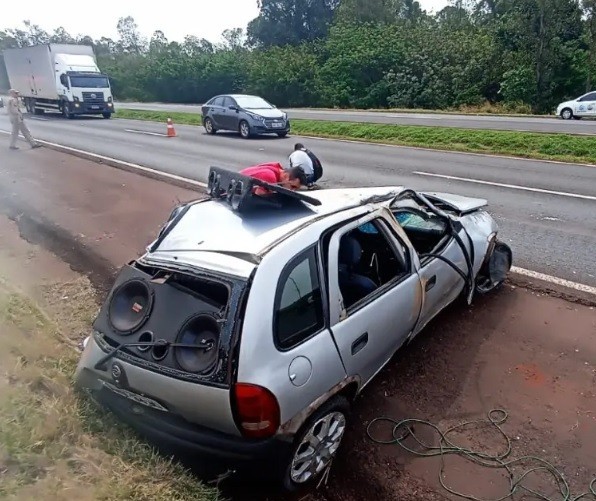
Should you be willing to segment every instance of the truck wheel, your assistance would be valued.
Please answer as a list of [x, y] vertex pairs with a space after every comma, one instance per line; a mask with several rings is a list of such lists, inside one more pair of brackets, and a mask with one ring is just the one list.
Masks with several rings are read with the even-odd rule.
[[339, 448], [346, 429], [350, 405], [346, 397], [336, 396], [321, 406], [310, 418], [296, 437], [290, 458], [282, 477], [283, 486], [287, 491], [294, 492], [314, 485], [322, 476], [336, 454]]
[[106, 119], [110, 119], [112, 115], [113, 114], [109, 112], [106, 112], [102, 113], [103, 118]]
[[35, 107], [34, 110], [34, 114], [37, 115], [43, 115], [45, 111], [46, 110]]
[[70, 119], [73, 117], [72, 113], [69, 112], [67, 103], [63, 101], [62, 106], [62, 113], [65, 118]]

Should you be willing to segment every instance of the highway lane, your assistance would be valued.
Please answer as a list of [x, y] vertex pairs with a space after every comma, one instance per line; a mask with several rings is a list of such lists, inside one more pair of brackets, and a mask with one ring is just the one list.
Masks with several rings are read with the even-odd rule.
[[[324, 186], [388, 185], [397, 184], [425, 190], [443, 191], [489, 199], [491, 213], [495, 215], [501, 228], [502, 237], [512, 245], [518, 266], [596, 287], [596, 167], [432, 151], [377, 145], [323, 140], [301, 139], [321, 156], [325, 169]], [[42, 139], [148, 166], [182, 176], [204, 181], [210, 165], [238, 169], [258, 162], [275, 160], [284, 161], [298, 138], [262, 138], [246, 141], [233, 134], [206, 135], [201, 127], [177, 126], [178, 138], [161, 137], [165, 132], [165, 125], [138, 121], [91, 119], [67, 120], [48, 116], [41, 120], [31, 116], [28, 122], [33, 133]], [[8, 130], [8, 119], [0, 112], [0, 130]], [[27, 149], [22, 151], [1, 154], [27, 154]]]
[[[547, 118], [529, 117], [484, 116], [423, 113], [403, 113], [379, 111], [354, 111], [299, 109], [285, 109], [290, 118], [320, 120], [359, 122], [425, 126], [452, 127], [479, 129], [525, 131], [576, 134], [596, 135], [596, 121], [583, 119], [579, 121], [573, 120], [567, 121], [554, 117]], [[146, 110], [200, 113], [200, 105], [189, 105], [158, 103], [116, 103], [116, 108], [142, 109]]]

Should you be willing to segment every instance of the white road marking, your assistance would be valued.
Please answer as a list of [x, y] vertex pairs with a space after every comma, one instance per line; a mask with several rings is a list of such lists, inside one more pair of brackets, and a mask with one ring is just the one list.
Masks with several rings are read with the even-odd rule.
[[516, 267], [512, 267], [511, 272], [531, 278], [539, 280], [556, 285], [561, 286], [589, 294], [596, 295], [596, 287], [592, 287], [587, 285], [566, 280], [537, 272]]
[[[202, 182], [168, 173], [125, 161], [93, 153], [46, 141], [38, 140], [40, 143], [59, 148], [67, 152], [81, 153], [99, 160], [109, 161], [117, 164], [121, 164], [131, 168], [137, 169], [141, 172], [149, 172], [165, 178], [173, 179], [206, 188], [207, 184]], [[578, 291], [596, 295], [596, 287], [592, 287], [587, 285], [570, 281], [564, 279], [517, 267], [512, 267], [510, 272], [532, 278]], [[8, 131], [0, 130], [0, 133], [6, 134], [10, 134]]]
[[[207, 184], [199, 181], [158, 170], [137, 164], [94, 153], [47, 141], [37, 139], [35, 140], [41, 144], [53, 147], [67, 153], [70, 152], [74, 154], [82, 154], [89, 158], [96, 160], [110, 162], [115, 164], [119, 164], [138, 171], [141, 173], [150, 173], [155, 176], [161, 177], [167, 179], [181, 181], [189, 184], [198, 186], [202, 188], [206, 188]], [[0, 133], [7, 134], [11, 134], [8, 131], [0, 130]]]
[[542, 189], [510, 184], [494, 182], [468, 178], [417, 171], [414, 171], [413, 174], [423, 176], [432, 177], [478, 184], [488, 185], [520, 190], [555, 195], [596, 201], [596, 196], [586, 195]]
[[124, 128], [125, 132], [141, 134], [157, 136], [163, 137], [167, 137], [167, 134], [162, 133], [158, 133], [154, 132], [137, 130], [131, 129], [125, 129]]

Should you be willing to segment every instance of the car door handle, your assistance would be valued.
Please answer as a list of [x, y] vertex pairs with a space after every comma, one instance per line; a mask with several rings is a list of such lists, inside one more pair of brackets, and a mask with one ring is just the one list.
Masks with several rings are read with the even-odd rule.
[[353, 342], [351, 346], [351, 354], [354, 356], [366, 346], [368, 342], [368, 333], [366, 332]]
[[436, 284], [437, 280], [436, 275], [434, 275], [428, 280], [425, 286], [425, 291], [430, 291]]

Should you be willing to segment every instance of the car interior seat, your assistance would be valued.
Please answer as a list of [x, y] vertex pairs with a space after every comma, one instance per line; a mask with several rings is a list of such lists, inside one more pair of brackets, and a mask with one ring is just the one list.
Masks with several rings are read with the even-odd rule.
[[364, 275], [358, 274], [355, 270], [361, 259], [362, 249], [360, 244], [357, 239], [350, 235], [345, 235], [340, 242], [338, 259], [339, 265], [338, 275], [339, 281], [339, 287], [344, 300], [344, 306], [347, 308], [377, 289], [377, 284], [371, 279]]

